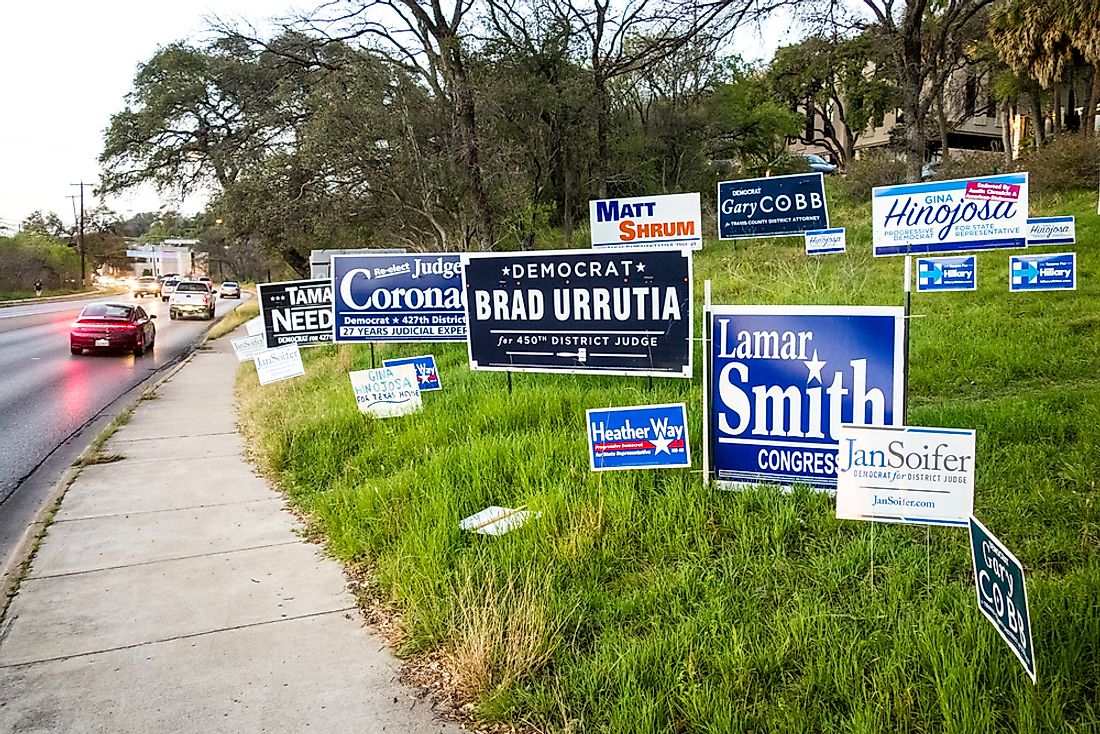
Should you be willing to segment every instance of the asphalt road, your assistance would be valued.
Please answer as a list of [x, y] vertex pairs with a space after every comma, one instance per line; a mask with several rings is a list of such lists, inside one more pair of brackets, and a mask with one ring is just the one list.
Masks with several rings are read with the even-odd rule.
[[[95, 435], [89, 429], [103, 422], [104, 412], [157, 372], [174, 363], [191, 350], [212, 322], [201, 320], [169, 320], [167, 304], [154, 297], [135, 299], [126, 294], [75, 301], [21, 305], [0, 309], [0, 561], [7, 557], [10, 542], [25, 529], [28, 511], [37, 507], [36, 496], [44, 494]], [[157, 317], [155, 350], [142, 357], [119, 353], [70, 355], [68, 338], [70, 326], [86, 303], [106, 300], [138, 303]], [[217, 299], [216, 314], [222, 316], [243, 301]]]

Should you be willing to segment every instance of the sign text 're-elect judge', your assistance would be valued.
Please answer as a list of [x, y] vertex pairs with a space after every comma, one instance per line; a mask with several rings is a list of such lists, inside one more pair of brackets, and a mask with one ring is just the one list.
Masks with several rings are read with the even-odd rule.
[[691, 377], [692, 320], [691, 251], [648, 249], [607, 251], [565, 251], [463, 255], [463, 275], [470, 337], [469, 344], [471, 368], [480, 370], [589, 373]]

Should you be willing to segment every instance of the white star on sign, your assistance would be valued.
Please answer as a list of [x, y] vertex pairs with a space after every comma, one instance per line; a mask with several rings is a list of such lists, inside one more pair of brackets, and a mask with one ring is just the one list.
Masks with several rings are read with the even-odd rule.
[[638, 262], [640, 263], [636, 263], [636, 270], [639, 272], [644, 272], [645, 270], [645, 263], [644, 263]]
[[661, 437], [654, 439], [655, 449], [654, 455], [662, 453], [671, 454], [669, 447], [673, 440], [673, 439]]
[[509, 273], [509, 268], [506, 266], [502, 268], [502, 274], [506, 277]]
[[820, 385], [822, 382], [822, 376], [821, 372], [827, 361], [822, 361], [818, 359], [818, 351], [815, 349], [812, 360], [803, 360], [809, 371], [807, 379], [807, 385], [816, 378]]

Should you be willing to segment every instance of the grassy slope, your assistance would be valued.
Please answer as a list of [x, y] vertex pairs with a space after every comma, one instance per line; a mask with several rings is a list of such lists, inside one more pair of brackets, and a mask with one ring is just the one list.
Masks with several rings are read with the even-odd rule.
[[[469, 372], [464, 345], [380, 346], [379, 357], [435, 352], [445, 390], [426, 395], [424, 412], [404, 419], [369, 420], [357, 413], [345, 372], [370, 366], [367, 347], [307, 349], [307, 377], [260, 389], [250, 366], [242, 370], [238, 386], [252, 444], [345, 562], [370, 565], [383, 593], [402, 609], [406, 654], [440, 646], [489, 719], [522, 720], [562, 731], [963, 732], [1097, 731], [1100, 727], [1100, 526], [1096, 504], [1100, 467], [1100, 289], [1096, 269], [1100, 228], [1093, 193], [1032, 202], [1034, 214], [1077, 213], [1081, 273], [1076, 294], [1008, 294], [1007, 253], [979, 254], [979, 290], [975, 293], [915, 295], [913, 332], [911, 424], [977, 428], [979, 455], [977, 513], [1026, 564], [1038, 660], [1038, 691], [976, 607], [965, 531], [836, 521], [830, 496], [802, 492], [784, 496], [768, 489], [731, 493], [703, 490], [697, 471], [589, 473], [585, 451], [584, 408], [685, 400], [692, 415], [695, 467], [701, 459], [699, 382], [573, 376], [519, 375], [509, 396], [503, 374]], [[850, 255], [809, 259], [799, 239], [709, 244], [696, 260], [696, 278], [712, 278], [716, 303], [900, 304], [901, 258], [872, 259], [867, 207], [832, 204], [834, 224], [847, 225]], [[526, 505], [543, 513], [540, 520], [508, 536], [487, 539], [458, 532], [457, 520], [490, 504]]]

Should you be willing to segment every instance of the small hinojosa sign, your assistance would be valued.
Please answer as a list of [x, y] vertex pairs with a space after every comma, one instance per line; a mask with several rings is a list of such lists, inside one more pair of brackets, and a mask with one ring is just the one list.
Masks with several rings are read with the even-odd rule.
[[836, 514], [838, 518], [904, 523], [966, 526], [973, 511], [975, 464], [975, 434], [973, 430], [939, 428], [842, 425], [838, 438]]
[[468, 345], [471, 369], [493, 371], [589, 373], [691, 378], [692, 372], [692, 278], [690, 249], [609, 249], [463, 255], [463, 277], [469, 327]]
[[701, 250], [702, 243], [700, 194], [696, 193], [677, 194], [598, 200], [590, 200], [590, 223], [592, 247], [688, 247]]
[[359, 411], [377, 417], [389, 417], [403, 415], [418, 411], [422, 404], [415, 368], [412, 364], [405, 364], [350, 372], [349, 376]]
[[1024, 172], [1005, 175], [910, 184], [874, 188], [872, 196], [873, 235], [874, 255], [879, 256], [934, 253], [952, 253], [979, 250], [1027, 247], [1028, 234], [1028, 174]]
[[258, 284], [257, 288], [263, 328], [268, 349], [294, 343], [302, 347], [323, 345], [332, 341], [332, 289], [329, 280], [299, 280]]
[[432, 342], [465, 341], [467, 332], [461, 283], [461, 266], [458, 255], [444, 254], [338, 254], [331, 257], [332, 284], [334, 303], [334, 338], [337, 343], [354, 342]]
[[829, 221], [822, 173], [808, 173], [752, 179], [719, 182], [717, 190], [719, 239], [730, 239], [778, 236], [799, 236], [808, 231], [829, 229]]
[[1075, 216], [1059, 216], [1057, 217], [1028, 218], [1028, 246], [1064, 244], [1075, 244]]

